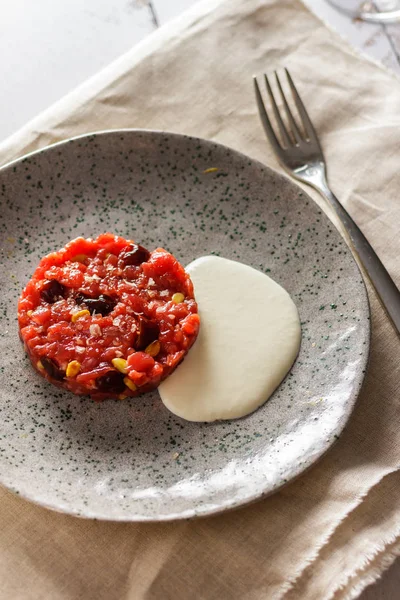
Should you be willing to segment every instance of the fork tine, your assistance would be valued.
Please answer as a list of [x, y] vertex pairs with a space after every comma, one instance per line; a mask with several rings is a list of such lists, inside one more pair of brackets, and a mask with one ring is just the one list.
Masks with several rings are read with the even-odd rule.
[[280, 93], [285, 109], [289, 122], [291, 126], [292, 133], [294, 137], [297, 144], [301, 142], [302, 138], [298, 127], [295, 121], [290, 108], [287, 101], [280, 82], [277, 72], [275, 71], [276, 80]]
[[292, 143], [290, 139], [284, 123], [282, 119], [277, 105], [267, 76], [268, 75], [264, 74], [265, 82], [274, 113], [281, 135], [284, 147], [288, 147], [292, 145]]
[[285, 68], [287, 79], [299, 114], [301, 118], [302, 122], [307, 138], [318, 141], [317, 135], [313, 125], [309, 117], [307, 112], [294, 84], [289, 72], [288, 69]]
[[261, 94], [256, 77], [254, 76], [253, 78], [257, 103], [260, 116], [264, 129], [269, 140], [275, 151], [279, 155], [281, 155], [282, 149], [277, 139], [273, 129], [269, 118], [264, 105]]

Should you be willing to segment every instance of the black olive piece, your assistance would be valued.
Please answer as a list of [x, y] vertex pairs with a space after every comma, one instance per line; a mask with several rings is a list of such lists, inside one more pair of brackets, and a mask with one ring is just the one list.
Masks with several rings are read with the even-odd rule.
[[140, 245], [134, 244], [128, 249], [124, 250], [120, 253], [119, 258], [123, 265], [124, 266], [138, 266], [144, 262], [148, 261], [150, 257], [150, 253], [147, 249]]
[[50, 304], [54, 303], [61, 298], [64, 298], [65, 296], [66, 287], [55, 279], [45, 281], [44, 285], [40, 293], [41, 298]]
[[143, 350], [152, 342], [157, 340], [160, 333], [159, 325], [154, 321], [147, 319], [143, 317], [139, 316], [138, 321], [139, 319], [137, 331], [138, 334], [135, 343], [135, 350]]
[[124, 379], [124, 375], [118, 371], [110, 370], [105, 374], [101, 376], [96, 379], [96, 386], [98, 390], [106, 392], [115, 393], [119, 394], [124, 391], [125, 387]]
[[51, 378], [59, 381], [63, 380], [65, 376], [65, 371], [61, 370], [55, 360], [47, 357], [42, 357], [40, 360], [46, 372]]
[[118, 302], [115, 299], [107, 295], [100, 294], [98, 298], [91, 298], [86, 296], [82, 293], [78, 293], [75, 298], [76, 304], [84, 304], [92, 315], [95, 312], [104, 316], [110, 313]]

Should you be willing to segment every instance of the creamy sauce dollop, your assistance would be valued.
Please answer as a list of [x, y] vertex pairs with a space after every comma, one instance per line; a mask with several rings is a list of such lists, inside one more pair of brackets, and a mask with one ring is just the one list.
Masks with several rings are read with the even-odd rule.
[[239, 418], [252, 412], [265, 402], [288, 373], [299, 351], [301, 331], [298, 313], [295, 305], [286, 290], [266, 275], [244, 264], [214, 256], [206, 256], [195, 260], [186, 269], [193, 281], [201, 319], [201, 325], [198, 338], [182, 364], [158, 388], [164, 405], [174, 414], [190, 421], [203, 422]]

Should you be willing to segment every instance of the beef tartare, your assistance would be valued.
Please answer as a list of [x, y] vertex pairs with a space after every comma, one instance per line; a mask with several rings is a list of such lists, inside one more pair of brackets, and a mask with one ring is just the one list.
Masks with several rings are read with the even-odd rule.
[[18, 317], [21, 339], [34, 368], [49, 381], [76, 394], [86, 394], [97, 400], [132, 397], [156, 388], [180, 363], [196, 339], [200, 323], [191, 280], [176, 258], [162, 248], [151, 251], [132, 241], [107, 233], [93, 239], [76, 238], [60, 250], [42, 258], [33, 276], [21, 294], [18, 305]]

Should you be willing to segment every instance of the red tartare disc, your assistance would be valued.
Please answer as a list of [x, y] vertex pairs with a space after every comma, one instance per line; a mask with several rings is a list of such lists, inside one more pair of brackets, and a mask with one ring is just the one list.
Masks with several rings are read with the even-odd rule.
[[177, 259], [161, 247], [151, 252], [132, 241], [107, 233], [92, 239], [76, 238], [60, 250], [44, 257], [21, 295], [18, 305], [18, 319], [21, 339], [34, 368], [49, 381], [76, 394], [87, 394], [97, 400], [132, 397], [156, 388], [180, 363], [196, 339], [200, 323], [191, 279]]

